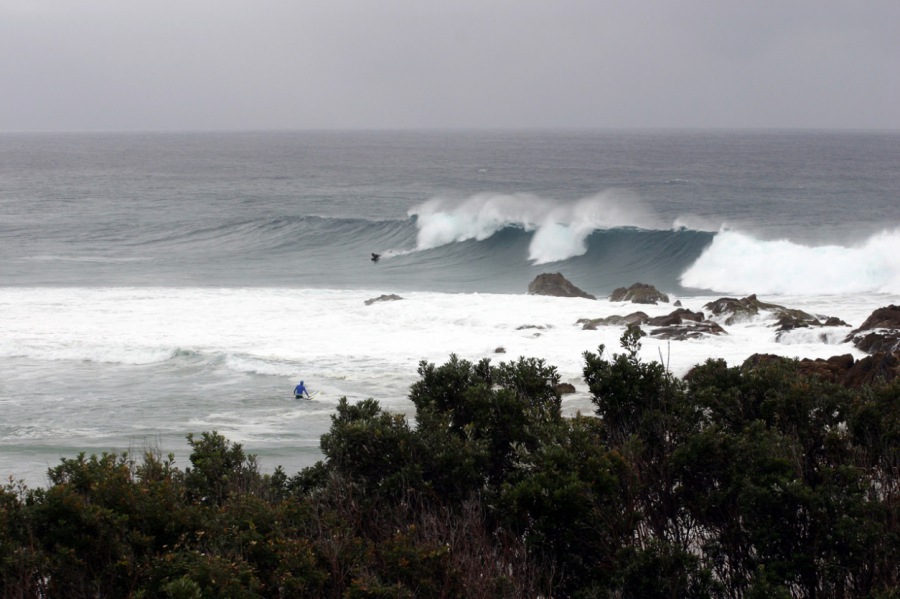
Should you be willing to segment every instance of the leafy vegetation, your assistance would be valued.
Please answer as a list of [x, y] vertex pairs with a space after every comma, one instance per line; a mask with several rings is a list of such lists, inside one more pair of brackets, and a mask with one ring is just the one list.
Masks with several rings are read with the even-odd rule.
[[584, 376], [597, 413], [569, 418], [561, 416], [557, 369], [533, 358], [492, 365], [488, 360], [472, 363], [454, 356], [441, 366], [423, 362], [409, 396], [416, 410], [415, 422], [385, 411], [372, 399], [353, 404], [342, 399], [321, 442], [323, 461], [294, 475], [260, 473], [254, 457], [213, 431], [189, 437], [191, 466], [182, 470], [155, 453], [79, 455], [49, 470], [50, 487], [33, 490], [12, 481], [0, 490], [0, 597], [132, 597], [136, 598], [299, 597], [348, 598], [449, 597], [808, 597], [900, 598], [900, 384], [882, 384], [851, 390], [800, 375], [790, 362], [765, 363], [746, 371], [712, 359], [678, 380], [660, 364], [639, 361], [640, 331], [635, 329], [622, 336], [622, 353], [585, 352]]

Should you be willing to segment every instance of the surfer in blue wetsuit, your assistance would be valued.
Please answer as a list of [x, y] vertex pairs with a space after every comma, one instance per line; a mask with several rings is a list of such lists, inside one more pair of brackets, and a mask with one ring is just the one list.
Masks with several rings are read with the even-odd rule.
[[310, 396], [305, 386], [303, 381], [299, 381], [301, 382], [296, 386], [294, 390], [295, 398], [296, 399], [302, 398], [305, 393], [307, 400]]

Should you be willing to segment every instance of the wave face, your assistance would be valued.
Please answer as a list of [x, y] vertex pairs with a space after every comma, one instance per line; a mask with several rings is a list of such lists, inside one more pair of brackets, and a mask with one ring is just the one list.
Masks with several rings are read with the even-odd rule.
[[[556, 202], [534, 196], [478, 194], [462, 200], [436, 198], [411, 208], [406, 220], [377, 220], [325, 217], [272, 217], [146, 228], [138, 235], [105, 242], [100, 252], [94, 240], [80, 245], [65, 237], [42, 239], [41, 253], [26, 253], [0, 264], [0, 274], [21, 284], [79, 284], [86, 280], [105, 285], [186, 285], [363, 288], [415, 291], [523, 293], [532, 279], [543, 272], [559, 272], [585, 291], [600, 296], [640, 281], [679, 295], [712, 293], [813, 295], [857, 293], [900, 293], [900, 228], [877, 233], [854, 245], [808, 245], [787, 239], [764, 240], [745, 232], [722, 228], [717, 232], [686, 227], [690, 217], [679, 217], [667, 228], [654, 214], [625, 196], [609, 193], [569, 202]], [[382, 255], [378, 263], [369, 260], [372, 252]]]
[[[687, 132], [629, 133], [319, 133], [135, 135], [3, 135], [0, 156], [9, 165], [0, 194], [0, 284], [8, 286], [190, 286], [363, 289], [522, 293], [537, 273], [560, 272], [578, 286], [598, 296], [634, 282], [650, 283], [674, 293], [804, 293], [889, 292], [898, 289], [897, 245], [900, 136], [894, 134]], [[377, 264], [369, 259], [372, 252], [383, 255]]]

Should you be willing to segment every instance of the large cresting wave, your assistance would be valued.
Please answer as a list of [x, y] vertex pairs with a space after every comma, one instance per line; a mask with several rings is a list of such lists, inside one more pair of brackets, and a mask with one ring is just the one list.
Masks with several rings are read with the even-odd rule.
[[870, 292], [879, 293], [900, 293], [900, 228], [877, 233], [858, 245], [848, 247], [836, 245], [807, 246], [787, 240], [761, 240], [737, 231], [721, 230], [700, 256], [681, 276], [680, 283], [686, 287], [742, 294], [756, 293], [814, 295]]
[[587, 239], [594, 231], [625, 227], [648, 229], [667, 228], [635, 198], [623, 192], [612, 191], [574, 201], [554, 201], [527, 194], [479, 194], [463, 199], [433, 198], [409, 210], [409, 215], [415, 217], [418, 230], [416, 250], [432, 249], [452, 243], [470, 240], [481, 241], [508, 227], [517, 227], [533, 233], [528, 250], [528, 257], [535, 265], [561, 261], [585, 254], [588, 248]]

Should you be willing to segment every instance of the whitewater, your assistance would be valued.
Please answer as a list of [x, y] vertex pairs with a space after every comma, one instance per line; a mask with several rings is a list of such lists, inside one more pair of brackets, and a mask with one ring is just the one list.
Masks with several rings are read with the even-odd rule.
[[[509, 361], [522, 356], [543, 358], [577, 389], [562, 400], [566, 414], [593, 410], [581, 375], [583, 351], [618, 351], [621, 326], [584, 330], [577, 321], [643, 310], [653, 317], [674, 311], [673, 303], [650, 306], [608, 301], [613, 289], [637, 282], [651, 283], [693, 311], [720, 297], [757, 294], [762, 300], [844, 320], [851, 326], [798, 329], [779, 336], [767, 316], [725, 326], [728, 335], [681, 342], [645, 337], [641, 358], [662, 361], [677, 376], [710, 357], [738, 365], [754, 352], [820, 359], [847, 353], [862, 357], [844, 338], [876, 308], [900, 302], [900, 135], [832, 132], [521, 132], [232, 133], [231, 134], [0, 134], [0, 475], [46, 485], [46, 469], [79, 452], [156, 450], [176, 455], [177, 465], [188, 466], [185, 435], [214, 429], [258, 455], [264, 472], [282, 464], [289, 475], [321, 458], [318, 445], [339, 399], [375, 398], [389, 410], [413, 416], [407, 394], [421, 360], [442, 364], [452, 353], [469, 360]], [[528, 296], [528, 283], [543, 272], [559, 272], [598, 300]], [[294, 401], [290, 391], [300, 378], [320, 393], [314, 401]], [[400, 300], [365, 303], [387, 293]]]

